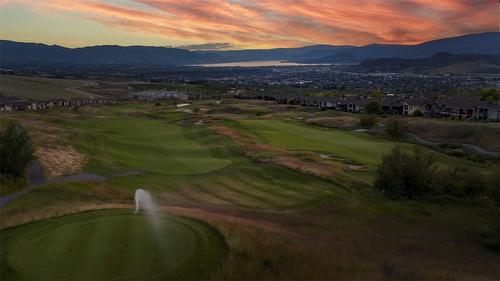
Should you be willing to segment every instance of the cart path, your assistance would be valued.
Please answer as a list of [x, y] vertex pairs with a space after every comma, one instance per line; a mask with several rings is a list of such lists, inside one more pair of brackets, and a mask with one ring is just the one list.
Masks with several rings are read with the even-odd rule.
[[[461, 143], [457, 143], [460, 145], [464, 148], [477, 154], [483, 156], [495, 158], [499, 158], [500, 157], [499, 153], [488, 151], [478, 146], [469, 144]], [[412, 133], [407, 133], [407, 136], [411, 139], [420, 144], [430, 146], [437, 146], [445, 143], [434, 142], [428, 141], [423, 139], [417, 135]]]
[[68, 182], [68, 181], [79, 182], [99, 182], [107, 180], [105, 177], [94, 174], [84, 173], [64, 177], [56, 178], [52, 180], [47, 180], [45, 176], [42, 168], [40, 164], [37, 160], [32, 161], [27, 169], [27, 177], [28, 187], [1, 197], [0, 198], [0, 208], [2, 208], [6, 205], [20, 196], [38, 187], [46, 184]]

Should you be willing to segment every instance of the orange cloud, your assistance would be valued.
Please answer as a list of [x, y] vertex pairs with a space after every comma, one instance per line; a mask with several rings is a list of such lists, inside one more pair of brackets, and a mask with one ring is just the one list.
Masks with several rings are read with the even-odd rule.
[[310, 44], [346, 44], [361, 45], [373, 43], [392, 43], [413, 44], [432, 39], [476, 32], [497, 31], [497, 0], [324, 0], [143, 0], [113, 1], [79, 0], [66, 1], [58, 0], [0, 0], [0, 4], [10, 2], [16, 2], [26, 7], [50, 13], [66, 13], [99, 22], [105, 25], [134, 32], [146, 33], [161, 37], [194, 43], [221, 42], [254, 47], [300, 46]]

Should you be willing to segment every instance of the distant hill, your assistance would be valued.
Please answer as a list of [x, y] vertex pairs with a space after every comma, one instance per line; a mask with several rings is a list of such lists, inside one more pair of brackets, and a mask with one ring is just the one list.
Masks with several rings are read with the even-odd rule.
[[[321, 57], [311, 58], [306, 58], [296, 57], [294, 61], [305, 63], [313, 63], [360, 62], [367, 59], [376, 58], [392, 57], [407, 58], [424, 58], [440, 52], [445, 52], [453, 54], [477, 54], [496, 55], [500, 54], [500, 32], [489, 32], [435, 40], [416, 45], [400, 45], [374, 44], [361, 47], [356, 47], [346, 48], [339, 50], [334, 50], [328, 54]], [[349, 56], [349, 61], [344, 61], [347, 53]]]
[[67, 48], [55, 45], [50, 46], [36, 43], [23, 43], [4, 40], [0, 40], [0, 63], [2, 67], [21, 65], [54, 64], [101, 64], [154, 65], [167, 66], [261, 60], [283, 60], [307, 63], [335, 63], [358, 62], [368, 59], [391, 57], [397, 57], [406, 59], [425, 58], [439, 52], [447, 52], [453, 54], [471, 54], [494, 55], [499, 54], [500, 38], [500, 32], [490, 32], [436, 40], [416, 45], [398, 45], [374, 44], [361, 47], [349, 46], [316, 45], [298, 48], [286, 48], [255, 50], [218, 51], [191, 51], [175, 48], [138, 46], [131, 46], [127, 47], [111, 45], [98, 46], [79, 48]]
[[443, 52], [439, 52], [427, 58], [412, 59], [396, 58], [386, 58], [368, 59], [356, 66], [352, 67], [352, 70], [370, 72], [411, 72], [416, 73], [420, 72], [435, 73], [500, 73], [500, 58], [492, 55], [486, 55], [466, 54], [454, 55], [450, 53]]
[[204, 61], [200, 54], [186, 50], [173, 48], [134, 46], [125, 47], [110, 45], [79, 48], [67, 48], [55, 45], [50, 46], [42, 44], [32, 43], [22, 43], [4, 40], [0, 40], [0, 61], [2, 66], [7, 65], [52, 64], [128, 64], [132, 65], [136, 64], [141, 65], [178, 65], [199, 63]]

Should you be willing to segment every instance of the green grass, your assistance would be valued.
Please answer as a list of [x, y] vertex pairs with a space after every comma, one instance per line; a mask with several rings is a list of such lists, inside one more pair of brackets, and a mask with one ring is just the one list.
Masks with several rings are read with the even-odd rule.
[[86, 81], [65, 79], [59, 79], [39, 78], [18, 76], [6, 75], [0, 75], [0, 93], [5, 96], [16, 96], [26, 98], [30, 100], [46, 100], [58, 98], [70, 98], [85, 97], [85, 95], [78, 94], [71, 91], [67, 88], [84, 86]]
[[226, 252], [226, 247], [221, 235], [213, 228], [196, 221], [169, 215], [158, 215], [155, 227], [145, 215], [133, 214], [133, 210], [115, 210], [91, 212], [55, 218], [14, 228], [3, 232], [1, 237], [2, 245], [2, 280], [95, 280], [179, 280], [203, 280], [220, 267]]
[[193, 175], [208, 172], [222, 168], [230, 164], [230, 160], [214, 158], [209, 150], [186, 138], [178, 125], [168, 123], [161, 121], [142, 118], [103, 118], [101, 119], [91, 119], [74, 123], [76, 127], [81, 130], [79, 146], [87, 155], [91, 155], [92, 159], [89, 170], [96, 172], [101, 172], [110, 168], [133, 169], [163, 175]]
[[390, 141], [377, 139], [369, 136], [363, 133], [349, 132], [341, 130], [316, 128], [277, 120], [242, 120], [240, 123], [246, 131], [265, 140], [271, 144], [293, 150], [305, 150], [321, 152], [328, 154], [332, 154], [339, 157], [355, 161], [360, 163], [373, 165], [380, 162], [382, 155], [386, 154], [398, 143]]
[[[306, 206], [335, 197], [346, 191], [329, 182], [312, 176], [308, 176], [279, 166], [253, 162], [245, 156], [241, 147], [235, 145], [229, 138], [215, 134], [204, 126], [181, 126], [176, 123], [188, 115], [170, 110], [167, 106], [163, 108], [151, 107], [147, 104], [131, 104], [122, 106], [96, 108], [98, 112], [93, 112], [93, 107], [87, 107], [91, 114], [82, 113], [78, 118], [53, 118], [47, 113], [44, 117], [64, 128], [71, 137], [68, 141], [90, 158], [83, 171], [108, 177], [103, 187], [109, 196], [123, 196], [126, 192], [131, 198], [135, 189], [143, 188], [156, 193], [173, 193], [191, 202], [202, 204], [218, 204], [247, 207], [270, 208], [284, 208]], [[89, 184], [62, 183], [62, 184], [45, 186], [19, 198], [8, 207], [13, 210], [26, 208], [37, 198], [39, 204], [50, 203], [50, 198], [61, 197], [67, 202], [92, 200], [97, 198], [89, 196]], [[136, 173], [127, 175], [131, 171]]]
[[[216, 275], [210, 280], [342, 280], [346, 279], [415, 280], [450, 280], [491, 279], [498, 275], [498, 254], [482, 248], [481, 241], [492, 242], [498, 226], [498, 206], [482, 205], [478, 202], [432, 201], [392, 201], [370, 188], [354, 188], [339, 174], [334, 175], [346, 189], [338, 184], [276, 165], [259, 162], [245, 154], [245, 149], [227, 137], [216, 134], [205, 126], [187, 125], [195, 122], [177, 122], [187, 117], [195, 121], [202, 117], [177, 112], [172, 108], [144, 103], [132, 103], [118, 106], [88, 106], [72, 112], [50, 110], [42, 114], [23, 112], [4, 114], [10, 119], [20, 119], [29, 125], [31, 120], [42, 120], [60, 128], [63, 144], [71, 144], [91, 159], [83, 170], [106, 176], [105, 182], [69, 182], [42, 186], [18, 198], [0, 211], [3, 219], [0, 225], [8, 226], [94, 206], [132, 203], [135, 188], [151, 190], [158, 203], [167, 206], [180, 206], [186, 216], [193, 215], [219, 228], [227, 240], [230, 250], [221, 275]], [[183, 265], [171, 270], [157, 263], [163, 259], [179, 261], [183, 258], [156, 251], [161, 248], [141, 240], [142, 248], [151, 250], [155, 259], [148, 257], [131, 265], [129, 260], [119, 261], [121, 256], [112, 251], [109, 258], [74, 260], [72, 254], [81, 253], [86, 256], [100, 251], [108, 237], [114, 237], [109, 245], [124, 250], [133, 247], [119, 247], [139, 236], [145, 236], [142, 218], [123, 211], [95, 212], [96, 221], [84, 214], [40, 221], [2, 232], [1, 267], [2, 280], [31, 280], [30, 274], [36, 274], [39, 280], [109, 280], [110, 268], [124, 274], [142, 270], [147, 267], [175, 280], [193, 279], [206, 277], [196, 265], [207, 263], [192, 261], [189, 273]], [[367, 165], [367, 171], [347, 171], [353, 178], [371, 181], [380, 157], [399, 143], [410, 149], [413, 145], [375, 137], [367, 134], [322, 128], [274, 119], [270, 120], [213, 121], [226, 126], [231, 126], [264, 142], [297, 151], [317, 151]], [[59, 270], [39, 265], [59, 253], [67, 253], [59, 274], [66, 274], [71, 270], [93, 268], [93, 275], [44, 277], [52, 270], [57, 275]], [[180, 224], [189, 226], [171, 230], [183, 237], [175, 239], [177, 247], [189, 248], [190, 225], [198, 223], [175, 217], [168, 217], [172, 226], [165, 226], [166, 232]], [[474, 167], [476, 163], [434, 152], [440, 165], [448, 167]], [[54, 247], [37, 242], [50, 237], [50, 232], [62, 236]], [[119, 280], [155, 280], [156, 275], [125, 277]], [[221, 253], [220, 243], [213, 242], [209, 253]], [[201, 256], [210, 261], [217, 260], [213, 268], [220, 266], [220, 259], [212, 255]], [[135, 175], [120, 175], [132, 169], [145, 172]], [[250, 116], [255, 106], [251, 105], [241, 107]], [[488, 165], [478, 165], [478, 169], [492, 171]], [[209, 108], [224, 111], [228, 110], [219, 105]], [[288, 111], [291, 117], [303, 111]], [[201, 235], [211, 235], [209, 229]], [[274, 231], [274, 226], [284, 231]], [[382, 271], [390, 267], [389, 273]]]

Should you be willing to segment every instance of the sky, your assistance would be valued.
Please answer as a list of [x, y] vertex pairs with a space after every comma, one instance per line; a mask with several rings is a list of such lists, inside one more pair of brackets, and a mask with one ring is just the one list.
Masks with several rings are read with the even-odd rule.
[[36, 42], [73, 47], [110, 44], [130, 45], [173, 46], [194, 50], [270, 48], [279, 47], [294, 47], [318, 44], [345, 45], [363, 45], [378, 43], [414, 44], [434, 39], [482, 32], [499, 31], [499, 15], [498, 0], [0, 0], [0, 38], [24, 42]]

